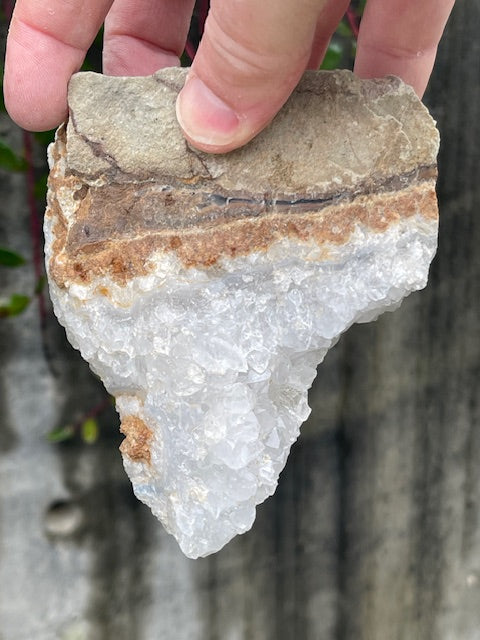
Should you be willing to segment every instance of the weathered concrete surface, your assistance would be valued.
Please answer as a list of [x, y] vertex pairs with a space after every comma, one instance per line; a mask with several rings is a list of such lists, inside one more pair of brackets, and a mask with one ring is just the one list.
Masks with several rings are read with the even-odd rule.
[[[457, 2], [427, 98], [442, 132], [439, 191], [441, 214], [440, 246], [427, 290], [409, 299], [400, 310], [372, 325], [357, 327], [341, 340], [322, 367], [311, 399], [315, 410], [284, 471], [278, 493], [260, 509], [254, 529], [208, 560], [187, 561], [144, 508], [133, 499], [120, 462], [112, 415], [99, 445], [60, 447], [46, 443], [44, 433], [97, 401], [102, 391], [49, 319], [48, 332], [54, 376], [41, 351], [37, 316], [34, 307], [14, 322], [0, 323], [0, 356], [2, 360], [0, 434], [0, 634], [1, 640], [106, 639], [251, 640], [304, 638], [308, 640], [478, 640], [480, 625], [480, 421], [478, 395], [480, 352], [479, 300], [480, 296], [478, 143], [480, 138], [480, 41], [480, 5]], [[22, 176], [1, 175], [0, 240], [27, 253], [30, 247]], [[59, 499], [73, 500], [86, 513], [83, 534], [49, 540], [44, 534], [44, 516], [52, 502]], [[27, 268], [12, 273], [11, 291], [34, 285]]]

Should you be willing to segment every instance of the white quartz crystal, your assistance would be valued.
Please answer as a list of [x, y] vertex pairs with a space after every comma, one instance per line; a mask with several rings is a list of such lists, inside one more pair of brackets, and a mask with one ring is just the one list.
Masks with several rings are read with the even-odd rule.
[[[425, 286], [430, 262], [435, 252], [437, 222], [419, 214], [392, 223], [379, 233], [358, 224], [347, 243], [318, 245], [286, 237], [266, 250], [231, 259], [223, 258], [212, 268], [185, 268], [173, 252], [152, 254], [149, 275], [134, 277], [122, 286], [102, 276], [85, 285], [72, 283], [67, 294], [51, 279], [50, 288], [55, 310], [70, 339], [116, 398], [121, 417], [136, 415], [151, 428], [150, 461], [135, 461], [124, 454], [125, 468], [132, 481], [136, 496], [149, 506], [178, 541], [185, 554], [193, 559], [220, 550], [231, 538], [250, 529], [255, 517], [255, 506], [273, 494], [290, 449], [308, 415], [307, 392], [328, 349], [352, 323], [372, 320], [384, 311], [395, 308], [406, 294]], [[47, 265], [51, 256], [52, 222], [46, 221]], [[109, 296], [98, 293], [103, 286], [109, 290]]]

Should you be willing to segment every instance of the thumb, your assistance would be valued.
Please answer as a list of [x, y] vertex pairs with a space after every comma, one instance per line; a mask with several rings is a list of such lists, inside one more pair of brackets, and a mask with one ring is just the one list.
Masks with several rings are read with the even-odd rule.
[[212, 0], [203, 38], [184, 87], [177, 100], [177, 117], [187, 139], [195, 147], [210, 152], [226, 152], [245, 144], [266, 126], [284, 103], [298, 82], [309, 61], [318, 15], [326, 0]]

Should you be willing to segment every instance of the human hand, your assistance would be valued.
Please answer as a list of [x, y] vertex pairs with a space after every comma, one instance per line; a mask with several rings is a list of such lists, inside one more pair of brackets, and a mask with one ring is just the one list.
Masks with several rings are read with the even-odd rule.
[[[317, 68], [322, 59], [330, 38], [348, 5], [347, 0], [212, 0], [204, 34], [185, 86], [178, 98], [177, 115], [186, 137], [195, 147], [212, 152], [226, 152], [244, 144], [268, 124], [289, 96], [306, 68]], [[67, 115], [67, 86], [70, 76], [81, 67], [86, 51], [105, 20], [103, 63], [104, 73], [112, 75], [148, 75], [162, 67], [178, 65], [188, 31], [195, 0], [17, 0], [8, 37], [4, 82], [5, 103], [12, 118], [22, 127], [32, 130], [50, 129], [58, 125]], [[359, 33], [355, 71], [361, 78], [395, 74], [413, 86], [419, 96], [423, 94], [433, 67], [438, 43], [455, 0], [368, 0]]]

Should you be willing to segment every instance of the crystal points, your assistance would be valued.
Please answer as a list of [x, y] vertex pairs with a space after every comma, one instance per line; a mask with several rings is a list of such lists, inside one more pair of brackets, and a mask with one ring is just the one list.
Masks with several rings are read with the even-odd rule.
[[147, 78], [109, 78], [88, 73], [74, 75], [69, 90], [70, 117], [50, 149], [51, 172], [45, 225], [47, 270], [54, 309], [69, 338], [115, 397], [125, 439], [120, 449], [137, 498], [148, 504], [189, 557], [207, 556], [253, 525], [256, 505], [272, 494], [302, 423], [308, 416], [307, 392], [328, 349], [351, 324], [373, 320], [382, 312], [396, 307], [408, 293], [425, 286], [438, 235], [435, 184], [438, 135], [432, 120], [411, 89], [395, 78], [363, 82], [348, 72], [309, 72], [272, 124], [243, 149], [221, 156], [206, 155], [186, 145], [174, 116], [175, 98], [184, 81], [184, 70], [168, 69]]

